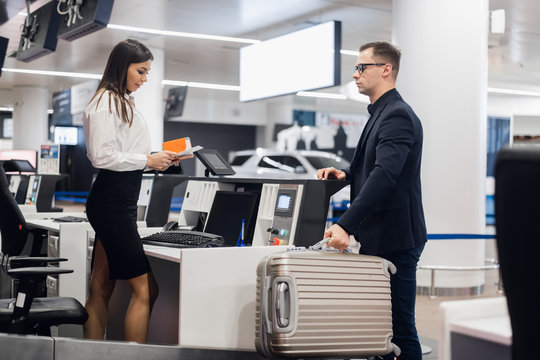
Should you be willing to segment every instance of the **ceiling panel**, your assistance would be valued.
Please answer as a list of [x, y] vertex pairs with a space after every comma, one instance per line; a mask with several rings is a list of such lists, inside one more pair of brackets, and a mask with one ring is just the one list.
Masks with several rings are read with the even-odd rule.
[[[342, 21], [342, 49], [356, 50], [360, 44], [374, 40], [390, 40], [392, 23], [392, 0], [154, 0], [115, 0], [110, 23], [140, 27], [228, 36], [233, 36], [264, 40], [322, 22], [336, 19]], [[25, 68], [77, 72], [101, 73], [113, 45], [128, 37], [139, 39], [150, 47], [165, 49], [165, 79], [238, 85], [239, 48], [246, 45], [238, 43], [159, 36], [111, 29], [104, 29], [71, 42], [59, 40], [56, 52], [26, 64], [11, 58], [6, 59], [5, 68]], [[528, 88], [538, 87], [540, 83], [540, 24], [536, 15], [540, 13], [540, 3], [536, 0], [490, 0], [490, 9], [504, 8], [506, 12], [506, 32], [502, 35], [491, 34], [489, 38], [489, 82], [505, 82]], [[77, 79], [9, 74], [5, 72], [0, 79], [0, 88], [8, 89], [14, 86], [32, 84], [49, 87], [50, 91], [57, 91], [82, 81]], [[23, 16], [18, 15], [0, 26], [0, 36], [10, 37], [10, 52], [17, 48]], [[347, 82], [352, 77], [351, 69], [355, 60], [354, 56], [342, 56], [342, 83]], [[32, 6], [33, 11], [49, 1], [38, 0]]]

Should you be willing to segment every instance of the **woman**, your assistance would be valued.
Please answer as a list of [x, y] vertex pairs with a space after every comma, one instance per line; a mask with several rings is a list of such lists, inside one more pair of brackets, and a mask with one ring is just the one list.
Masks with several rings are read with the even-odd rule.
[[89, 194], [86, 205], [87, 216], [96, 233], [92, 263], [92, 273], [86, 309], [90, 317], [84, 327], [84, 337], [92, 339], [103, 339], [108, 318], [108, 304], [117, 279], [126, 280], [133, 294], [125, 317], [125, 337], [127, 341], [145, 342], [151, 310], [158, 294], [158, 288], [142, 246], [136, 225], [137, 201], [141, 184], [143, 169], [165, 170], [177, 161], [174, 152], [166, 151], [150, 154], [150, 140], [148, 128], [141, 114], [137, 109], [130, 94], [138, 89], [147, 79], [153, 56], [147, 47], [135, 40], [128, 39], [116, 45], [110, 55], [101, 81], [95, 94], [84, 111], [84, 128], [88, 156], [92, 164], [99, 172]]

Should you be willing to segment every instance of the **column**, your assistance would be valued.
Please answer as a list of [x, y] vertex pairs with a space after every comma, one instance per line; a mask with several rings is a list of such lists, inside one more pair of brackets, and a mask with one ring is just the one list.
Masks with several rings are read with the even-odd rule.
[[47, 88], [42, 88], [26, 86], [18, 86], [14, 88], [13, 130], [13, 149], [36, 150], [40, 150], [40, 145], [47, 142], [49, 133], [48, 124], [48, 114], [47, 114], [49, 99], [49, 92]]
[[[487, 98], [488, 0], [469, 1], [393, 0], [393, 17], [392, 42], [402, 50], [401, 66], [397, 86], [404, 98], [413, 108], [423, 123], [424, 131], [424, 142], [422, 172], [423, 197], [428, 233], [460, 233], [485, 234], [485, 203]], [[485, 240], [433, 240], [428, 242], [419, 264], [456, 265], [484, 265]], [[441, 294], [455, 294], [479, 291], [483, 288], [484, 273], [480, 271], [437, 271], [435, 284]], [[418, 271], [418, 286], [425, 287], [429, 286], [429, 272]]]
[[148, 81], [139, 89], [133, 93], [135, 100], [136, 107], [141, 111], [149, 127], [151, 139], [151, 147], [152, 151], [158, 151], [162, 150], [162, 144], [164, 136], [163, 132], [164, 126], [164, 117], [165, 97], [162, 84], [164, 77], [164, 67], [165, 57], [163, 49], [157, 48], [149, 48], [154, 57], [151, 65], [151, 69], [148, 76]]

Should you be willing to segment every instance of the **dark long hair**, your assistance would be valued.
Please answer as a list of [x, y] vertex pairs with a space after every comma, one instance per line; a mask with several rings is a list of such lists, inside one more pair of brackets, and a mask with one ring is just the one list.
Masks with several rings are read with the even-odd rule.
[[153, 56], [150, 50], [143, 44], [137, 40], [127, 39], [117, 44], [110, 53], [102, 78], [94, 95], [91, 101], [101, 92], [98, 100], [98, 104], [104, 93], [102, 90], [109, 90], [113, 96], [109, 96], [109, 109], [111, 109], [111, 101], [114, 101], [117, 115], [121, 118], [123, 122], [127, 123], [131, 126], [133, 119], [133, 105], [126, 99], [125, 95], [131, 93], [126, 87], [127, 73], [129, 66], [133, 63], [141, 63], [149, 60], [153, 60]]

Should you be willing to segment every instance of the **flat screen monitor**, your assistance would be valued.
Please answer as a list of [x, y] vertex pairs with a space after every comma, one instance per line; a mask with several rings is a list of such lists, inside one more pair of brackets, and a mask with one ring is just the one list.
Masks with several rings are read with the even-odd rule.
[[21, 182], [20, 180], [19, 186], [15, 195], [15, 199], [18, 204], [24, 204], [25, 202], [29, 184], [30, 180], [30, 176], [26, 175], [22, 175], [21, 178]]
[[311, 90], [340, 85], [341, 81], [340, 77], [341, 67], [340, 57], [341, 41], [341, 21], [330, 21], [324, 23], [245, 47], [240, 49], [240, 101], [248, 101], [295, 93], [302, 90]]
[[230, 164], [217, 150], [211, 149], [202, 149], [194, 153], [197, 157], [203, 164], [209, 172], [213, 175], [235, 175], [236, 173], [232, 168]]
[[168, 94], [166, 102], [165, 115], [164, 114], [165, 120], [167, 120], [172, 117], [177, 117], [182, 116], [185, 102], [187, 93], [187, 84], [186, 86], [176, 87], [172, 88], [168, 90]]
[[78, 145], [78, 127], [64, 126], [55, 126], [54, 131], [54, 143], [65, 145]]
[[154, 174], [144, 174], [141, 182], [141, 186], [137, 203], [137, 221], [145, 221], [148, 207], [150, 203], [151, 196], [154, 179]]
[[244, 233], [244, 243], [249, 246], [252, 242], [257, 214], [258, 202], [258, 194], [250, 192], [217, 191], [210, 211], [206, 220], [204, 231], [210, 233], [221, 235], [224, 239], [224, 246], [237, 246], [239, 238], [241, 237], [242, 225]]
[[19, 159], [24, 160], [28, 160], [33, 167], [36, 168], [37, 164], [37, 151], [33, 150], [0, 150], [0, 161], [3, 160]]
[[3, 166], [7, 174], [9, 172], [30, 173], [34, 173], [37, 171], [36, 170], [31, 164], [28, 160], [12, 159], [13, 160], [9, 160], [3, 161]]

